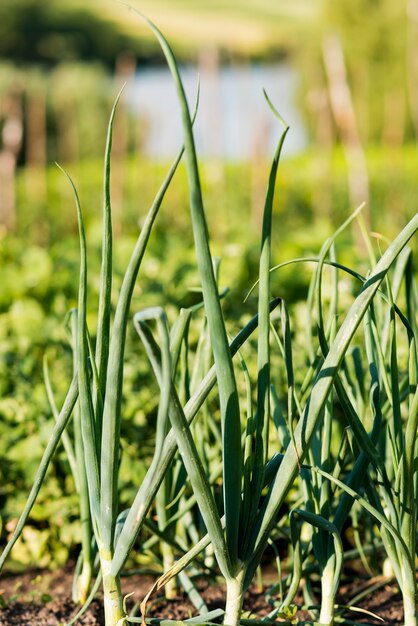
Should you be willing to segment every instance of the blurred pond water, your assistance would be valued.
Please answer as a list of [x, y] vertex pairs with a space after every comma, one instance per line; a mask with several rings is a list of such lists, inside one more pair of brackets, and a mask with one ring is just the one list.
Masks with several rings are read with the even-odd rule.
[[[308, 142], [307, 130], [297, 104], [299, 83], [297, 74], [290, 64], [211, 65], [207, 68], [188, 65], [180, 68], [191, 109], [196, 96], [197, 79], [200, 71], [201, 92], [198, 116], [195, 126], [195, 135], [200, 158], [222, 158], [228, 160], [246, 160], [273, 154], [281, 127], [270, 110], [263, 96], [263, 88], [291, 128], [285, 146], [284, 155], [294, 154], [306, 149]], [[149, 157], [166, 158], [175, 154], [181, 142], [180, 114], [172, 79], [168, 69], [159, 67], [138, 69], [128, 89], [128, 99], [130, 107], [142, 119], [145, 126], [143, 150]]]

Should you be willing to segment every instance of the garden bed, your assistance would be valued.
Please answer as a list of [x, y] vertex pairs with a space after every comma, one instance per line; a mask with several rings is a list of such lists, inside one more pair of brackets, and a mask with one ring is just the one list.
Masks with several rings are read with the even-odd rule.
[[[4, 604], [0, 612], [0, 626], [62, 626], [75, 615], [77, 608], [71, 599], [72, 568], [68, 567], [53, 572], [38, 570], [29, 570], [23, 574], [3, 576], [0, 592]], [[402, 599], [394, 584], [388, 582], [379, 589], [371, 593], [355, 605], [379, 616], [384, 622], [358, 612], [350, 611], [344, 616], [354, 624], [376, 624], [399, 625], [403, 623]], [[187, 598], [180, 596], [170, 601], [161, 596], [150, 603], [149, 616], [177, 620], [187, 619], [196, 612]], [[152, 584], [152, 579], [148, 577], [131, 576], [123, 579], [123, 594], [135, 593], [130, 599], [130, 605], [142, 599]], [[245, 618], [251, 613], [251, 617], [263, 617], [272, 607], [266, 602], [264, 594], [259, 593], [252, 589], [246, 595], [244, 606]], [[85, 626], [104, 626], [102, 597], [100, 594], [77, 624]], [[351, 581], [341, 584], [339, 602], [347, 605], [355, 595], [371, 584], [370, 580], [356, 578]], [[221, 586], [204, 584], [201, 592], [210, 610], [224, 606], [224, 592]], [[307, 612], [299, 611], [296, 616], [301, 621], [310, 619]], [[303, 601], [298, 597], [298, 603]]]

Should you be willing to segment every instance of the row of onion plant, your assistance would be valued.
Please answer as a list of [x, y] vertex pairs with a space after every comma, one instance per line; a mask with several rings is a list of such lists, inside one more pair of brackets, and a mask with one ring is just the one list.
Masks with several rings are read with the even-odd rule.
[[[356, 500], [381, 523], [382, 539], [403, 593], [406, 626], [416, 626], [415, 540], [416, 536], [417, 448], [416, 439], [417, 413], [415, 324], [416, 296], [410, 264], [397, 272], [391, 286], [387, 274], [418, 228], [416, 215], [386, 250], [365, 279], [355, 275], [363, 284], [341, 323], [338, 316], [338, 272], [348, 270], [335, 261], [333, 245], [338, 232], [322, 248], [311, 293], [316, 305], [319, 344], [311, 352], [302, 389], [295, 388], [290, 318], [284, 300], [271, 297], [271, 248], [273, 205], [280, 156], [288, 128], [266, 95], [266, 100], [281, 127], [267, 185], [260, 245], [257, 313], [230, 343], [217, 281], [217, 265], [212, 258], [193, 132], [193, 123], [175, 57], [167, 41], [155, 25], [144, 18], [160, 44], [173, 77], [181, 109], [184, 142], [147, 215], [130, 260], [112, 317], [112, 217], [110, 197], [110, 159], [113, 121], [119, 95], [111, 115], [105, 156], [102, 264], [96, 340], [92, 340], [87, 326], [88, 256], [80, 201], [73, 180], [67, 175], [74, 192], [79, 225], [80, 265], [78, 308], [72, 319], [75, 374], [61, 411], [54, 408], [56, 423], [22, 516], [0, 559], [0, 569], [21, 532], [43, 483], [52, 456], [63, 437], [80, 496], [80, 515], [84, 525], [82, 555], [75, 580], [76, 597], [83, 602], [90, 591], [95, 549], [103, 584], [105, 624], [111, 626], [146, 620], [147, 596], [141, 605], [142, 617], [128, 616], [121, 590], [120, 575], [145, 523], [150, 509], [155, 504], [158, 520], [154, 533], [162, 540], [164, 573], [154, 587], [166, 586], [177, 575], [201, 612], [199, 624], [217, 617], [208, 611], [185, 570], [203, 551], [214, 560], [227, 588], [223, 623], [228, 626], [240, 624], [244, 594], [252, 582], [268, 542], [285, 516], [284, 500], [300, 476], [306, 507], [295, 506], [290, 514], [295, 563], [287, 594], [267, 620], [286, 614], [298, 588], [303, 569], [299, 520], [313, 526], [311, 541], [322, 575], [322, 603], [317, 620], [327, 626], [333, 625], [335, 600], [343, 558], [340, 532]], [[153, 225], [183, 154], [186, 162], [192, 225], [205, 319], [191, 377], [187, 369], [188, 328], [193, 311], [181, 311], [171, 331], [166, 313], [159, 305], [135, 313], [133, 321], [160, 389], [153, 459], [129, 509], [121, 512], [118, 501], [124, 359], [132, 296]], [[371, 428], [367, 433], [346, 357], [363, 322], [369, 372]], [[337, 397], [360, 455], [346, 464], [347, 435], [343, 440], [333, 468], [331, 444], [334, 430], [333, 399]], [[279, 414], [280, 399], [272, 377], [272, 344], [283, 357], [286, 374], [286, 409]], [[175, 523], [183, 523], [195, 503], [207, 533], [199, 540], [200, 528], [192, 527], [193, 549], [179, 538]], [[395, 320], [398, 315], [408, 337], [408, 373], [399, 385]], [[252, 381], [242, 353], [238, 369], [232, 360], [257, 327], [256, 380]], [[204, 430], [217, 433], [217, 422], [204, 407], [212, 388], [216, 387], [220, 426], [214, 455]], [[328, 263], [334, 270], [334, 297], [324, 313], [321, 274]], [[397, 277], [405, 274], [408, 316], [403, 315], [394, 303], [402, 281]], [[389, 313], [376, 297], [385, 279]], [[221, 506], [215, 501], [213, 481], [222, 481]], [[74, 420], [74, 444], [65, 432], [72, 415]], [[186, 498], [181, 490], [187, 475], [193, 494]], [[245, 379], [245, 399], [241, 397], [237, 376]], [[280, 308], [280, 330], [270, 316]], [[383, 458], [378, 445], [386, 445], [387, 459]], [[199, 413], [206, 414], [206, 420], [194, 420]]]
[[[278, 143], [270, 174], [266, 197], [261, 244], [258, 306], [259, 323], [257, 353], [256, 405], [254, 409], [248, 401], [245, 431], [245, 444], [242, 448], [242, 420], [236, 379], [211, 259], [190, 114], [175, 58], [167, 42], [159, 30], [147, 20], [160, 43], [175, 81], [181, 106], [190, 192], [190, 203], [197, 256], [217, 378], [222, 430], [223, 480], [223, 502], [224, 518], [220, 518], [191, 430], [187, 426], [174, 390], [173, 400], [180, 410], [170, 417], [178, 445], [212, 544], [219, 568], [226, 582], [226, 603], [224, 623], [231, 626], [239, 623], [244, 593], [251, 582], [288, 491], [293, 484], [309, 451], [312, 438], [323, 417], [333, 389], [341, 398], [351, 425], [358, 437], [364, 436], [364, 428], [353, 408], [340, 376], [340, 370], [346, 353], [363, 319], [367, 316], [371, 305], [389, 269], [417, 229], [418, 216], [414, 217], [377, 262], [339, 328], [332, 325], [328, 338], [324, 333], [321, 339], [322, 356], [301, 414], [284, 454], [277, 463], [269, 453], [270, 385], [270, 252], [272, 212], [275, 181], [282, 146], [287, 130], [286, 124]], [[325, 624], [331, 624], [333, 620], [334, 579], [340, 570], [341, 548], [337, 525], [331, 527], [326, 520], [320, 528], [334, 536], [334, 553], [325, 552], [324, 566], [331, 571], [326, 577], [326, 584], [331, 584], [330, 600], [324, 603], [321, 614]], [[139, 322], [137, 328], [146, 348], [163, 393], [164, 389], [162, 370], [163, 355], [145, 322]], [[338, 513], [339, 526], [347, 516], [352, 503], [347, 498]], [[350, 480], [356, 485], [362, 469], [357, 467]], [[267, 475], [269, 479], [267, 494], [263, 496]], [[370, 459], [361, 457], [364, 468]], [[329, 564], [338, 558], [339, 566]], [[324, 262], [325, 252], [320, 258], [320, 264]], [[177, 564], [172, 570], [180, 571]], [[274, 471], [267, 470], [273, 464]]]

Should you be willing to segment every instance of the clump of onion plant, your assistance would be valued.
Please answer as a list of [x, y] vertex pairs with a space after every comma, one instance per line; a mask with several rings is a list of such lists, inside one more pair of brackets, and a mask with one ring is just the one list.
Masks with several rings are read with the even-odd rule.
[[[204, 520], [219, 568], [225, 580], [227, 593], [224, 623], [228, 626], [239, 624], [244, 593], [251, 582], [287, 493], [294, 482], [308, 452], [312, 437], [321, 419], [333, 387], [339, 385], [339, 371], [346, 353], [384, 278], [394, 261], [418, 228], [418, 216], [411, 220], [377, 263], [339, 328], [335, 330], [331, 343], [315, 375], [311, 390], [283, 457], [277, 462], [277, 457], [269, 455], [270, 385], [270, 306], [270, 250], [272, 211], [275, 181], [281, 150], [287, 130], [286, 124], [278, 143], [271, 170], [266, 195], [261, 245], [258, 309], [259, 323], [257, 354], [257, 382], [256, 405], [247, 409], [246, 432], [247, 446], [242, 447], [242, 419], [235, 374], [212, 264], [191, 120], [184, 90], [172, 50], [158, 28], [147, 19], [162, 48], [175, 82], [182, 113], [186, 161], [190, 192], [190, 205], [197, 258], [216, 372], [221, 419], [223, 471], [223, 498], [224, 518], [220, 517], [196, 446], [174, 389], [171, 400], [177, 409], [169, 414], [181, 454], [191, 482], [201, 514]], [[137, 326], [162, 389], [162, 351], [160, 357], [147, 325], [144, 321]], [[172, 572], [178, 572], [180, 567], [177, 563]], [[268, 490], [264, 498], [262, 493], [267, 484]], [[326, 621], [332, 624], [332, 613]], [[165, 583], [169, 574], [162, 578]]]
[[[175, 421], [172, 415], [181, 416], [188, 423], [193, 420], [216, 382], [216, 375], [213, 367], [207, 372], [183, 407], [174, 403], [172, 385], [172, 365], [175, 361], [176, 344], [182, 340], [187, 328], [179, 324], [178, 339], [168, 343], [165, 317], [155, 308], [135, 315], [135, 323], [139, 327], [147, 320], [155, 317], [159, 320], [162, 361], [161, 396], [157, 419], [155, 450], [150, 467], [129, 510], [120, 515], [118, 507], [118, 482], [121, 422], [123, 418], [122, 401], [124, 357], [127, 328], [130, 317], [130, 306], [133, 290], [153, 226], [167, 190], [184, 152], [182, 148], [172, 165], [146, 217], [124, 276], [113, 319], [111, 315], [112, 263], [112, 220], [110, 190], [110, 161], [113, 121], [119, 96], [117, 97], [110, 120], [105, 158], [102, 263], [96, 341], [91, 340], [86, 318], [88, 291], [88, 255], [80, 200], [74, 183], [69, 175], [65, 173], [73, 189], [78, 217], [81, 258], [77, 314], [73, 314], [75, 365], [76, 372], [61, 410], [56, 412], [56, 424], [44, 454], [30, 494], [12, 537], [0, 557], [1, 568], [21, 533], [43, 484], [50, 461], [62, 437], [68, 442], [65, 431], [76, 406], [75, 427], [80, 426], [75, 446], [79, 454], [73, 468], [81, 502], [89, 502], [84, 512], [92, 529], [99, 557], [100, 577], [103, 582], [105, 620], [106, 626], [120, 626], [128, 620], [121, 592], [120, 574], [173, 459], [177, 448], [174, 432], [169, 430], [169, 419]], [[89, 588], [92, 566], [90, 556], [84, 551], [82, 573], [89, 569], [88, 574], [77, 578], [80, 599], [84, 599]], [[231, 354], [235, 354], [257, 326], [258, 318], [254, 317], [242, 330], [228, 348]]]

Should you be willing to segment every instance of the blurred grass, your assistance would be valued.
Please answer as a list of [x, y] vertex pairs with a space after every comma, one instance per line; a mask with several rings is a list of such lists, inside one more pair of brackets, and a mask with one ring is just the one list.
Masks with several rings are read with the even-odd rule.
[[[281, 217], [277, 236], [280, 241], [303, 239], [307, 223], [330, 222], [330, 228], [338, 226], [355, 207], [350, 205], [347, 183], [347, 170], [343, 151], [338, 147], [326, 152], [315, 146], [306, 152], [284, 160], [279, 173], [279, 190], [274, 209], [275, 215]], [[205, 161], [201, 169], [209, 223], [218, 254], [222, 254], [222, 247], [236, 241], [247, 245], [254, 240], [253, 226], [258, 226], [264, 199], [263, 192], [268, 164], [266, 160], [260, 158], [252, 162], [233, 162]], [[393, 236], [416, 210], [418, 153], [413, 144], [389, 150], [379, 146], [369, 147], [366, 152], [371, 194], [369, 211], [374, 230], [384, 229], [388, 237]], [[76, 220], [68, 190], [62, 186], [62, 176], [55, 166], [51, 165], [45, 171], [34, 168], [20, 168], [17, 178], [17, 221], [18, 235], [27, 243], [50, 244], [76, 232]], [[167, 170], [168, 164], [139, 157], [128, 156], [120, 163], [115, 164], [113, 178], [113, 199], [117, 227], [126, 233], [134, 232], [151, 201], [157, 185]], [[190, 230], [187, 210], [188, 196], [184, 167], [180, 166], [173, 185], [170, 189], [157, 226], [158, 238], [170, 231], [183, 236]], [[88, 222], [100, 219], [102, 161], [91, 157], [68, 167], [78, 183]], [[38, 190], [38, 182], [45, 175], [46, 192], [43, 183]], [[321, 241], [321, 237], [311, 244], [316, 245]], [[170, 237], [171, 243], [177, 239], [175, 235]]]

